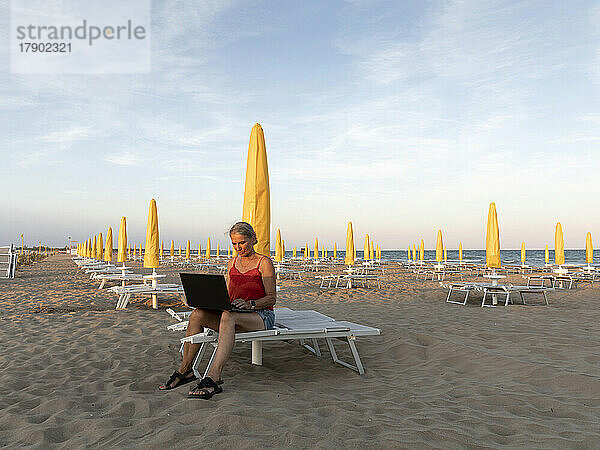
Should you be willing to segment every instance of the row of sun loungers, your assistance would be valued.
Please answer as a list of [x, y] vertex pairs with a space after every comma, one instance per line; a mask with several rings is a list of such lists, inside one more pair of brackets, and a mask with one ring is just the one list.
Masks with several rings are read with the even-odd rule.
[[[452, 283], [440, 283], [442, 287], [448, 289], [448, 293], [446, 298], [446, 302], [455, 304], [466, 305], [470, 292], [476, 292], [483, 293], [481, 307], [491, 306], [495, 306], [494, 301], [498, 299], [498, 296], [504, 296], [505, 306], [513, 302], [510, 296], [512, 294], [518, 294], [523, 305], [526, 305], [524, 294], [541, 294], [546, 305], [549, 305], [546, 293], [555, 289], [553, 287], [531, 286], [521, 286], [509, 284], [502, 284], [494, 285], [490, 283], [464, 282], [456, 282]], [[461, 301], [453, 298], [453, 293], [459, 293], [464, 296]], [[489, 305], [485, 300], [489, 300]]]

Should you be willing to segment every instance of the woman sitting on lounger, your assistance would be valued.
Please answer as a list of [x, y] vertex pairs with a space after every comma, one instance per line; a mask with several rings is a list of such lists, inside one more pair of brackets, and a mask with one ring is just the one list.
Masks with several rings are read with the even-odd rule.
[[[203, 331], [203, 326], [219, 331], [218, 346], [212, 365], [205, 378], [189, 393], [189, 397], [207, 399], [222, 391], [220, 377], [224, 366], [231, 354], [235, 341], [235, 333], [256, 331], [274, 328], [274, 316], [273, 306], [276, 302], [276, 287], [274, 267], [270, 257], [254, 252], [254, 246], [257, 242], [256, 234], [251, 225], [245, 222], [238, 222], [231, 227], [229, 234], [237, 256], [229, 261], [226, 279], [231, 304], [237, 308], [256, 310], [252, 313], [195, 309], [190, 316], [186, 336], [194, 335]], [[196, 380], [191, 366], [202, 344], [185, 343], [182, 363], [165, 384], [159, 387], [160, 390], [169, 390]]]

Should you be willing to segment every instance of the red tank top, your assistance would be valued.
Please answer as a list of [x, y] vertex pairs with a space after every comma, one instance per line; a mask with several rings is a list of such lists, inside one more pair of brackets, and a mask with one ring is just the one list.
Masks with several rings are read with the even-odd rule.
[[[237, 255], [229, 272], [229, 280], [228, 289], [230, 300], [231, 301], [237, 298], [240, 298], [247, 301], [250, 300], [256, 300], [264, 297], [266, 294], [262, 280], [262, 276], [258, 268], [264, 256], [260, 257], [258, 266], [243, 273], [238, 270], [235, 265], [237, 259]], [[271, 306], [265, 309], [273, 309]]]

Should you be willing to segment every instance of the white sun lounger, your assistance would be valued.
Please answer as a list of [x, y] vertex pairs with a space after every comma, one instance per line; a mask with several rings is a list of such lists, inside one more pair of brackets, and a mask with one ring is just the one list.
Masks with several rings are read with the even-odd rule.
[[[355, 342], [357, 337], [380, 335], [382, 330], [346, 321], [337, 321], [316, 311], [295, 311], [288, 308], [275, 308], [275, 329], [269, 330], [241, 333], [236, 333], [236, 343], [252, 342], [252, 364], [262, 365], [262, 343], [268, 341], [298, 341], [300, 345], [317, 356], [321, 356], [318, 340], [325, 340], [331, 356], [334, 362], [356, 371], [360, 374], [364, 374], [364, 368], [360, 359]], [[192, 366], [196, 375], [200, 378], [199, 366], [208, 347], [213, 345], [213, 351], [204, 373], [204, 377], [212, 365], [217, 346], [219, 334], [211, 329], [204, 332], [181, 339], [182, 346], [185, 342], [202, 344]], [[347, 342], [354, 361], [354, 365], [340, 359], [333, 344], [333, 338], [341, 339]], [[170, 329], [184, 329], [187, 325], [181, 313], [174, 313], [171, 309], [170, 314], [181, 321], [175, 326], [169, 326]]]
[[9, 246], [0, 247], [0, 278], [14, 278], [16, 270], [17, 258], [18, 257], [13, 243]]
[[185, 303], [183, 295], [184, 291], [182, 286], [177, 284], [166, 284], [158, 284], [154, 287], [150, 285], [143, 284], [124, 286], [114, 286], [108, 289], [110, 291], [119, 295], [119, 296], [115, 309], [125, 309], [132, 295], [156, 295], [160, 293], [165, 294], [172, 294], [181, 295]]
[[[447, 303], [451, 303], [465, 305], [468, 299], [469, 294], [473, 291], [483, 292], [482, 307], [496, 305], [486, 303], [487, 298], [500, 295], [505, 296], [505, 306], [511, 301], [510, 296], [511, 292], [519, 294], [523, 305], [526, 305], [523, 294], [542, 294], [546, 305], [549, 305], [546, 292], [555, 289], [551, 287], [535, 286], [527, 286], [505, 285], [501, 284], [497, 285], [492, 285], [491, 283], [461, 282], [459, 283], [440, 283], [441, 286], [448, 289], [448, 294], [446, 300]], [[459, 301], [451, 299], [453, 292], [460, 292], [465, 294], [463, 301]]]

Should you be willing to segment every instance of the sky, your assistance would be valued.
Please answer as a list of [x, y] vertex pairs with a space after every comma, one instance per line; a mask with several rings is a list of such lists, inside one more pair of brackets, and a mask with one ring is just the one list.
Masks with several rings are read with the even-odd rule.
[[0, 156], [2, 171], [0, 178], [0, 244], [19, 243], [22, 232], [27, 244], [65, 245], [68, 236], [81, 241], [110, 227], [117, 232], [122, 215], [127, 217], [130, 243], [143, 243], [150, 199], [157, 200], [161, 240], [205, 245], [206, 239], [226, 246], [228, 228], [241, 218], [246, 158], [251, 127], [258, 122], [264, 129], [270, 170], [272, 242], [279, 227], [288, 248], [318, 239], [324, 246], [344, 248], [347, 223], [352, 220], [359, 248], [366, 232], [384, 249], [403, 248], [423, 238], [427, 248], [434, 248], [438, 228], [442, 230], [447, 248], [484, 248], [488, 203], [497, 205], [502, 248], [553, 246], [556, 221], [562, 222], [566, 248], [584, 248], [586, 231], [600, 240], [600, 176], [600, 1], [328, 1], [151, 1], [151, 71], [139, 74], [11, 74], [9, 47], [10, 2], [0, 0]]

